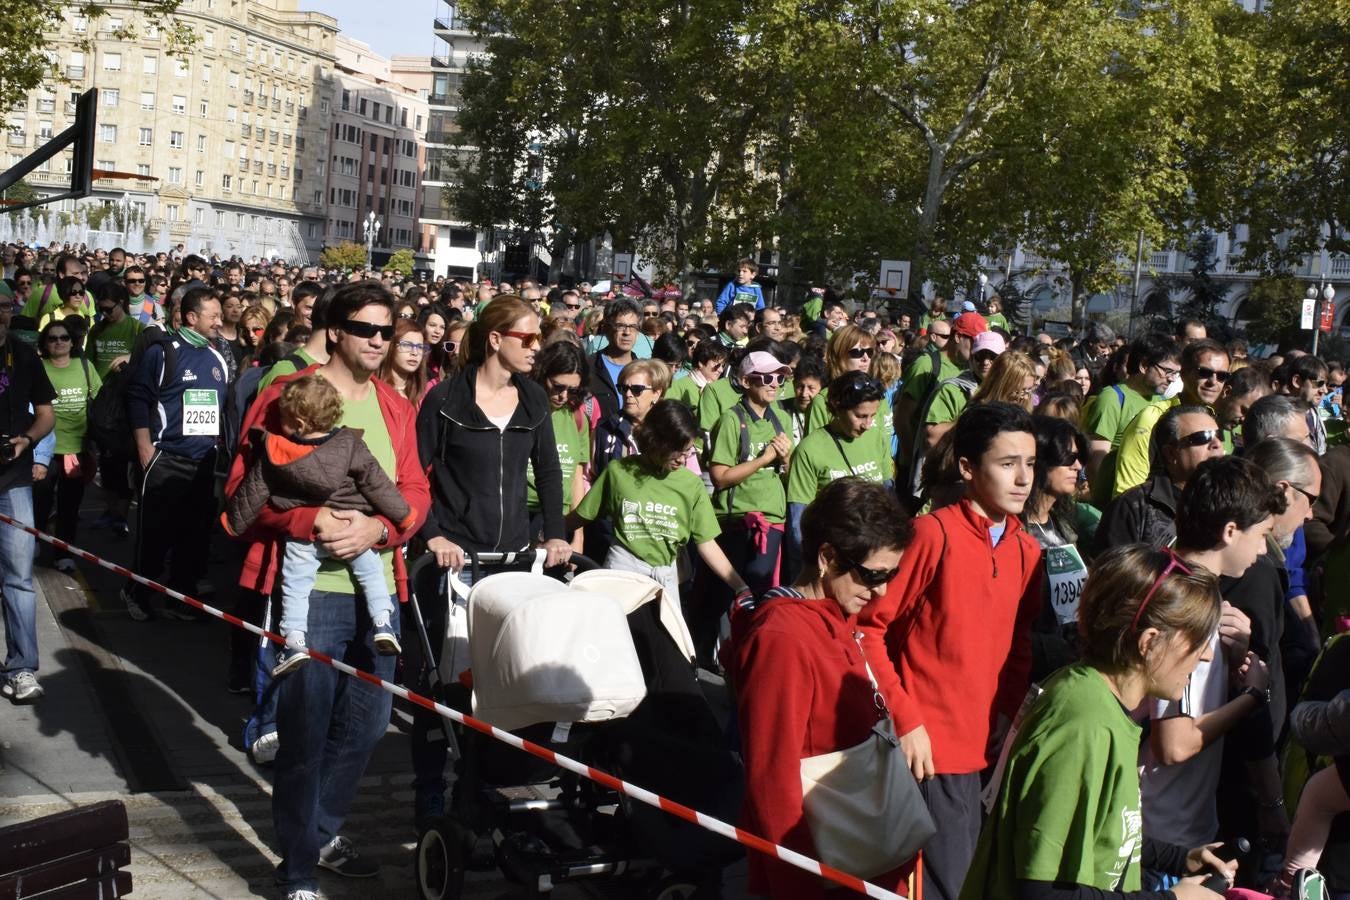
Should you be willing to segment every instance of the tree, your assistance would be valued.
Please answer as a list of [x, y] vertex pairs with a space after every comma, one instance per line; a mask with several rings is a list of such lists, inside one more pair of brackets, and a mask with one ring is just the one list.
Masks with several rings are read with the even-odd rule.
[[1308, 342], [1308, 333], [1301, 330], [1300, 324], [1305, 285], [1291, 277], [1284, 276], [1260, 280], [1255, 284], [1245, 302], [1246, 306], [1255, 310], [1255, 315], [1249, 318], [1246, 324], [1246, 334], [1250, 340], [1257, 343], [1273, 345], [1280, 351], [1302, 346]]
[[383, 267], [381, 272], [402, 274], [405, 278], [412, 275], [416, 258], [412, 250], [405, 248], [395, 251]]
[[1205, 230], [1199, 233], [1188, 246], [1186, 257], [1191, 264], [1187, 275], [1162, 278], [1155, 289], [1162, 290], [1170, 295], [1184, 295], [1184, 299], [1177, 311], [1180, 316], [1197, 319], [1205, 324], [1208, 335], [1216, 340], [1226, 340], [1231, 337], [1232, 327], [1220, 311], [1230, 289], [1213, 278], [1217, 262], [1216, 252], [1217, 240], [1213, 232]]
[[[63, 27], [67, 16], [84, 18], [88, 24], [83, 37], [77, 35], [76, 45], [88, 53], [99, 30], [96, 23], [109, 14], [106, 4], [90, 0], [67, 2], [60, 0], [8, 0], [0, 8], [0, 100], [7, 109], [46, 81], [58, 81], [62, 76], [39, 50], [40, 36], [45, 32], [69, 31]], [[135, 5], [146, 23], [159, 27], [170, 55], [182, 54], [195, 43], [196, 37], [188, 23], [174, 17], [183, 0], [143, 0]], [[133, 40], [137, 37], [135, 21], [127, 21], [110, 35], [117, 40]]]
[[350, 241], [323, 248], [320, 255], [320, 264], [326, 268], [350, 270], [363, 268], [367, 261], [366, 249], [363, 245]]

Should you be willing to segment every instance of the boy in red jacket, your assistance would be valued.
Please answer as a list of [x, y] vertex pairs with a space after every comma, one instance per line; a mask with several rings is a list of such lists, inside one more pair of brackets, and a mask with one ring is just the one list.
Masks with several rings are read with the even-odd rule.
[[1018, 519], [1031, 487], [1035, 456], [1031, 416], [1019, 407], [995, 403], [968, 408], [954, 427], [954, 451], [966, 489], [966, 499], [915, 520], [915, 535], [884, 598], [866, 607], [859, 618], [867, 657], [874, 661], [876, 678], [889, 706], [907, 758], [939, 830], [924, 849], [924, 895], [927, 900], [956, 900], [972, 859], [981, 827], [980, 773], [996, 760], [1004, 735], [1029, 686], [1031, 629], [1042, 603], [1041, 548], [1022, 530]]

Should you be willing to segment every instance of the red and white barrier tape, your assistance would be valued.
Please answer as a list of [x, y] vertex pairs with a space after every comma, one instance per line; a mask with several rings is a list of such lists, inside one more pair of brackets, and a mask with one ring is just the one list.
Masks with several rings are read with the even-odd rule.
[[[826, 865], [810, 857], [764, 839], [723, 821], [666, 798], [481, 721], [315, 650], [308, 650], [311, 658], [456, 722], [639, 801], [842, 886], [878, 900], [903, 900], [898, 894]], [[0, 522], [19, 529], [47, 543], [233, 625], [283, 646], [283, 637], [146, 578], [123, 567], [0, 513]]]

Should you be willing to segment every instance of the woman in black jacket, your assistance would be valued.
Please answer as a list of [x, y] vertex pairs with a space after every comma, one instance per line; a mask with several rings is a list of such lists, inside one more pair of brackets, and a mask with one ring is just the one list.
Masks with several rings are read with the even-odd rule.
[[[573, 551], [565, 538], [562, 479], [548, 398], [543, 388], [530, 378], [540, 335], [540, 317], [516, 295], [500, 295], [487, 305], [470, 327], [460, 347], [461, 370], [427, 394], [417, 419], [418, 450], [431, 485], [432, 509], [420, 533], [436, 565], [424, 567], [414, 586], [430, 634], [443, 634], [447, 608], [444, 575], [470, 582], [470, 572], [465, 570], [466, 552], [517, 552], [531, 547], [530, 516], [527, 504], [527, 463], [532, 465], [543, 520], [542, 534], [549, 567], [566, 563]], [[444, 812], [446, 746], [437, 715], [415, 708], [411, 739], [415, 813], [418, 820]]]

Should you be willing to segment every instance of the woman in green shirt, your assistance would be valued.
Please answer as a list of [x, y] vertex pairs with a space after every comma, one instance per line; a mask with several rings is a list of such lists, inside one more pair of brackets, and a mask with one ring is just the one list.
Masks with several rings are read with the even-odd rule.
[[639, 453], [616, 460], [605, 467], [578, 506], [567, 516], [567, 528], [574, 533], [599, 517], [611, 521], [614, 535], [604, 562], [606, 568], [638, 572], [658, 581], [672, 598], [678, 600], [681, 578], [677, 564], [684, 546], [692, 539], [706, 567], [738, 594], [749, 590], [716, 541], [721, 531], [701, 478], [685, 466], [700, 429], [687, 406], [677, 401], [661, 400], [653, 406], [635, 432]]
[[[545, 390], [549, 397], [552, 425], [562, 472], [563, 508], [570, 512], [581, 500], [586, 492], [584, 470], [589, 463], [591, 434], [589, 422], [579, 411], [587, 393], [582, 381], [588, 374], [587, 361], [579, 346], [565, 340], [544, 347], [536, 357], [532, 376]], [[543, 515], [536, 488], [533, 470], [531, 465], [527, 472], [527, 506], [531, 520], [531, 535], [538, 535], [542, 532]], [[571, 532], [571, 543], [575, 552], [582, 553], [582, 531]]]
[[786, 487], [788, 517], [786, 533], [787, 561], [784, 574], [794, 574], [800, 565], [801, 515], [820, 490], [833, 481], [850, 476], [881, 483], [893, 483], [894, 468], [888, 445], [883, 444], [881, 431], [872, 427], [885, 392], [880, 381], [863, 372], [853, 371], [836, 378], [829, 386], [828, 402], [832, 418], [827, 426], [810, 432], [793, 451]]
[[[51, 461], [44, 472], [39, 473], [40, 466], [34, 466], [33, 500], [35, 520], [38, 528], [44, 529], [56, 505], [56, 536], [67, 542], [75, 542], [79, 510], [86, 482], [92, 477], [93, 459], [83, 450], [90, 399], [98, 392], [101, 382], [97, 373], [82, 357], [73, 355], [72, 337], [80, 332], [72, 327], [81, 317], [73, 315], [49, 321], [39, 334], [39, 347], [47, 375], [55, 391], [56, 440]], [[55, 567], [66, 574], [75, 571], [75, 561], [64, 551], [57, 551]]]
[[[1203, 570], [1191, 570], [1170, 552], [1135, 544], [1111, 549], [1099, 559], [1084, 588], [1078, 611], [1082, 662], [1062, 668], [1046, 682], [1043, 693], [1025, 705], [993, 776], [999, 786], [960, 899], [1072, 900], [1108, 896], [1116, 900], [1212, 900], [1218, 896], [1200, 883], [1216, 871], [1231, 879], [1237, 864], [1221, 862], [1208, 847], [1187, 849], [1150, 840], [1143, 835], [1138, 764], [1141, 729], [1128, 713], [1148, 698], [1178, 701], [1193, 671], [1206, 654], [1219, 623], [1221, 598], [1216, 577]], [[1169, 891], [1141, 891], [1142, 865], [1186, 877]]]

